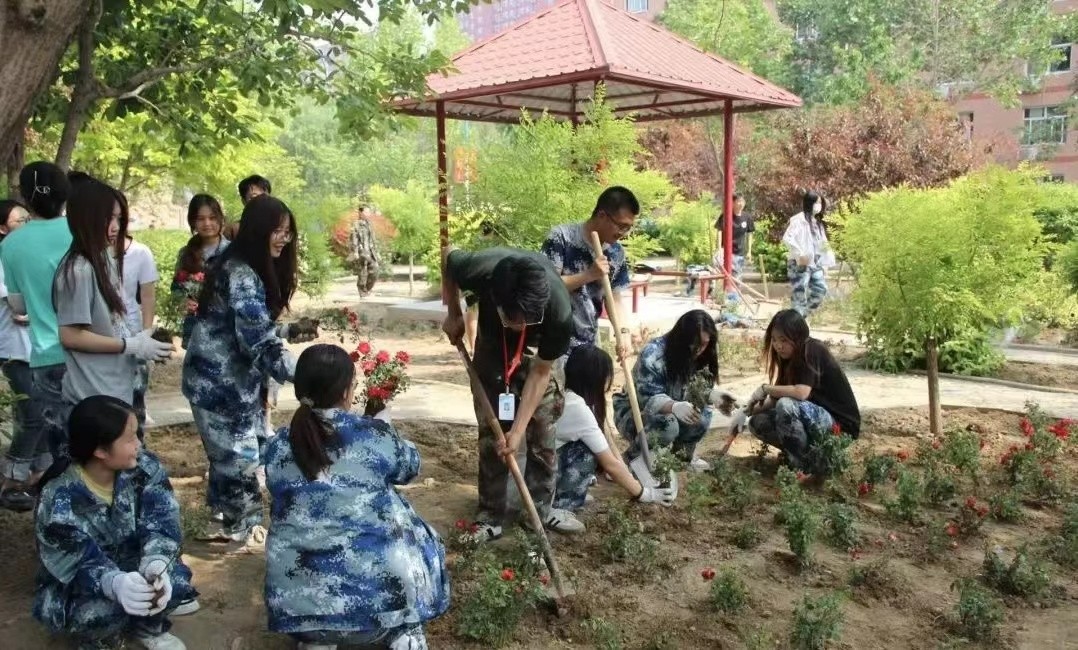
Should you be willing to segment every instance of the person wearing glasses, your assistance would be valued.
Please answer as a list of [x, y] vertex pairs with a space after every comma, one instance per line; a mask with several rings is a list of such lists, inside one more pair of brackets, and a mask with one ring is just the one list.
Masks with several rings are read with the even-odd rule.
[[262, 504], [256, 473], [260, 465], [260, 443], [267, 428], [261, 390], [268, 376], [282, 382], [293, 380], [296, 360], [285, 347], [285, 340], [296, 342], [313, 338], [316, 333], [296, 323], [277, 325], [276, 320], [287, 307], [297, 285], [297, 257], [294, 237], [296, 222], [291, 210], [279, 199], [263, 195], [246, 203], [237, 236], [208, 271], [198, 302], [198, 308], [183, 366], [182, 392], [192, 405], [192, 412], [210, 464], [207, 497], [211, 511], [222, 513], [222, 522], [215, 522], [206, 535], [207, 540], [244, 542], [248, 548], [264, 546], [265, 530], [262, 526]]
[[[559, 225], [551, 230], [541, 248], [542, 252], [551, 262], [571, 295], [573, 318], [573, 331], [568, 352], [580, 345], [597, 345], [598, 319], [604, 304], [603, 275], [609, 276], [615, 304], [606, 306], [608, 313], [616, 310], [616, 316], [623, 315], [619, 293], [630, 285], [630, 276], [625, 250], [618, 241], [630, 232], [640, 211], [639, 202], [629, 189], [613, 185], [600, 194], [589, 219], [585, 222]], [[597, 233], [603, 246], [603, 256], [596, 259], [592, 246], [592, 233]], [[629, 353], [627, 340], [625, 346], [616, 350], [619, 359], [626, 357]], [[618, 322], [624, 326], [625, 321], [622, 317]]]
[[506, 442], [499, 441], [476, 402], [479, 438], [478, 509], [475, 535], [481, 542], [501, 537], [503, 520], [507, 517], [508, 471], [503, 459], [515, 455], [522, 445], [526, 446], [525, 482], [546, 528], [565, 533], [581, 533], [585, 526], [569, 512], [551, 507], [557, 464], [554, 426], [564, 407], [564, 397], [553, 375], [554, 363], [568, 352], [573, 330], [572, 302], [562, 278], [544, 255], [536, 252], [496, 247], [477, 252], [466, 252], [448, 247], [444, 257], [443, 290], [449, 312], [442, 327], [452, 345], [461, 345], [465, 334], [465, 320], [458, 293], [463, 293], [468, 306], [478, 304], [478, 330], [473, 361], [486, 397], [500, 419]]

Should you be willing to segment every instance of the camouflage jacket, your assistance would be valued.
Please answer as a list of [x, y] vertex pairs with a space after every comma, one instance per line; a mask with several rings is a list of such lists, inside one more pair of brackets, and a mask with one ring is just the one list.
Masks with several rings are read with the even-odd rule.
[[437, 533], [421, 518], [393, 486], [406, 484], [418, 474], [421, 460], [414, 444], [399, 437], [389, 424], [339, 409], [317, 410], [336, 432], [339, 447], [329, 453], [334, 462], [313, 481], [307, 481], [293, 459], [287, 428], [282, 428], [266, 447], [267, 487], [271, 495], [271, 523], [268, 537], [265, 595], [271, 631], [288, 633], [318, 630], [369, 631], [419, 624], [439, 616], [448, 609], [450, 592], [443, 545]]

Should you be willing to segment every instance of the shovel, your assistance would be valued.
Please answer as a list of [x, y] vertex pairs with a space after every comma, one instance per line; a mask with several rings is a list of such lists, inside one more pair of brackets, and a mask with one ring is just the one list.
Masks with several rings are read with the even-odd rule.
[[[518, 490], [532, 526], [539, 538], [541, 547], [559, 603], [564, 601], [566, 594], [559, 569], [543, 524], [526, 484], [515, 457], [507, 456], [506, 462]], [[501, 424], [488, 399], [486, 393], [463, 342], [459, 342], [456, 346], [461, 359], [467, 370], [471, 383], [472, 390], [480, 407], [481, 416], [497, 435], [498, 439], [504, 443], [505, 439]]]
[[[630, 460], [629, 467], [643, 487], [657, 487], [658, 483], [652, 475], [653, 460], [650, 453], [645, 429], [643, 423], [631, 370], [626, 359], [622, 359], [621, 364], [625, 379], [625, 390], [628, 396], [637, 433], [637, 442], [641, 454]], [[612, 288], [607, 274], [603, 274], [602, 279], [605, 300], [608, 307], [607, 316], [610, 321], [614, 331], [616, 343], [619, 348], [623, 346], [623, 335], [617, 321], [617, 316], [613, 307], [615, 305]], [[592, 232], [592, 244], [594, 253], [597, 259], [603, 257], [602, 246], [598, 233]]]

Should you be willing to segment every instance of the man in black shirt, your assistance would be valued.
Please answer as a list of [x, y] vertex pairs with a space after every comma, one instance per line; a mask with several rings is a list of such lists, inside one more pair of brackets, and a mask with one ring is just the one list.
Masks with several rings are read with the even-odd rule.
[[[754, 216], [744, 211], [746, 203], [744, 197], [739, 194], [734, 194], [733, 208], [734, 212], [732, 247], [732, 274], [734, 278], [741, 279], [746, 258], [751, 256], [751, 247], [753, 234], [755, 230]], [[720, 215], [714, 224], [717, 231], [718, 253], [716, 257], [721, 266], [724, 252], [723, 239], [725, 231], [725, 217]], [[737, 294], [732, 292], [727, 297], [731, 300], [737, 300]]]
[[561, 532], [583, 532], [584, 526], [569, 512], [551, 508], [557, 462], [555, 451], [555, 423], [564, 406], [563, 394], [552, 377], [553, 363], [568, 351], [573, 327], [571, 298], [563, 282], [547, 258], [539, 253], [507, 248], [492, 248], [472, 253], [449, 248], [445, 255], [443, 286], [449, 310], [442, 328], [453, 345], [464, 339], [465, 322], [457, 292], [463, 294], [469, 306], [478, 305], [478, 329], [473, 360], [488, 399], [501, 420], [507, 443], [500, 444], [476, 404], [479, 435], [479, 509], [477, 519], [480, 540], [495, 539], [501, 535], [507, 502], [508, 471], [503, 458], [515, 454], [526, 440], [527, 460], [524, 469], [525, 482], [546, 527]]

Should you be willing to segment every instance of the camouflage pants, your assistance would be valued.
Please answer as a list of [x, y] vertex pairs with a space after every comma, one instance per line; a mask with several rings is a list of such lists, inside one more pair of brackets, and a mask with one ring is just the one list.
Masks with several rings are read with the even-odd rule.
[[207, 506], [214, 512], [222, 513], [225, 533], [244, 533], [262, 522], [262, 498], [256, 476], [260, 460], [260, 438], [265, 435], [265, 412], [261, 407], [253, 411], [224, 415], [192, 406], [192, 414], [210, 464], [207, 494]]
[[818, 266], [799, 267], [795, 260], [788, 260], [787, 269], [788, 279], [791, 285], [792, 308], [804, 317], [819, 308], [828, 292], [824, 271]]
[[809, 450], [813, 444], [831, 431], [834, 421], [830, 413], [815, 403], [789, 398], [780, 398], [776, 403], [774, 408], [754, 415], [749, 422], [749, 427], [757, 438], [766, 443], [784, 451], [790, 464], [796, 468], [807, 469], [805, 463]]
[[579, 440], [564, 444], [557, 450], [558, 462], [558, 469], [556, 489], [552, 507], [572, 511], [577, 511], [583, 507], [591, 479], [595, 473], [597, 465], [596, 456], [586, 444]]
[[[518, 453], [517, 461], [522, 467], [525, 483], [541, 517], [545, 517], [553, 497], [556, 473], [555, 424], [564, 409], [564, 398], [557, 381], [552, 378], [526, 429], [524, 449]], [[496, 433], [485, 420], [477, 400], [473, 394], [473, 402], [478, 424], [479, 469], [478, 478], [479, 506], [476, 521], [500, 525], [509, 513], [510, 476], [508, 468], [496, 451]], [[505, 387], [502, 377], [502, 361], [500, 352], [492, 354], [485, 353], [481, 344], [477, 341], [476, 368], [484, 382], [486, 395], [492, 407], [497, 409], [498, 397]], [[530, 358], [525, 358], [520, 369], [513, 375], [510, 390], [519, 400], [530, 366]], [[509, 425], [503, 422], [503, 432], [508, 431]]]
[[376, 259], [364, 257], [360, 257], [356, 262], [357, 282], [357, 289], [361, 297], [369, 294], [376, 282], [378, 277], [378, 264]]
[[[713, 413], [712, 408], [705, 408], [701, 413], [700, 421], [694, 425], [684, 424], [671, 414], [660, 414], [642, 413], [643, 423], [649, 434], [657, 437], [659, 445], [664, 447], [669, 446], [674, 453], [688, 460], [692, 458], [698, 443], [708, 431]], [[614, 395], [614, 421], [617, 429], [630, 444], [626, 457], [634, 458], [640, 454], [635, 425], [627, 398], [621, 393]]]
[[292, 638], [301, 643], [329, 645], [346, 645], [361, 650], [382, 650], [386, 648], [406, 650], [428, 650], [428, 646], [423, 628], [419, 626], [405, 628], [398, 628], [368, 632], [328, 631], [313, 631], [289, 634]]

